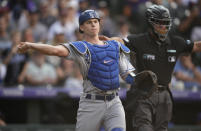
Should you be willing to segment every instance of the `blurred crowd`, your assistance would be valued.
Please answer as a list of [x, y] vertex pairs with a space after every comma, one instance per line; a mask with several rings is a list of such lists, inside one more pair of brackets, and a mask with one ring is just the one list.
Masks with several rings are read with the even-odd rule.
[[[145, 9], [152, 4], [161, 4], [167, 7], [170, 11], [173, 20], [172, 29], [170, 33], [179, 35], [194, 41], [201, 40], [201, 0], [0, 0], [0, 83], [1, 87], [11, 87], [21, 85], [30, 86], [44, 86], [49, 85], [63, 87], [82, 87], [82, 78], [78, 66], [72, 61], [57, 57], [51, 56], [46, 56], [33, 51], [26, 54], [20, 54], [16, 53], [16, 46], [21, 41], [44, 43], [55, 45], [63, 43], [82, 40], [83, 35], [79, 32], [78, 17], [81, 12], [87, 9], [93, 9], [97, 10], [101, 17], [101, 23], [102, 25], [100, 34], [110, 37], [115, 36], [125, 37], [131, 33], [139, 33], [147, 31], [147, 25], [145, 17]], [[196, 53], [190, 56], [183, 55], [177, 63], [173, 77], [172, 87], [176, 90], [190, 89], [195, 91], [200, 89], [201, 85], [201, 53]], [[122, 82], [123, 86], [127, 86], [126, 84]]]

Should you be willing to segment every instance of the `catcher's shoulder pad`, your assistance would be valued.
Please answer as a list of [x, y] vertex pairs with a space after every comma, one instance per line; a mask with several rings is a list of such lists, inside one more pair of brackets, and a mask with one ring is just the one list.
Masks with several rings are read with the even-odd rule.
[[120, 49], [120, 51], [123, 51], [125, 53], [130, 53], [130, 49], [126, 46], [123, 44], [119, 42], [118, 42]]
[[87, 47], [84, 42], [80, 41], [75, 41], [77, 42], [71, 42], [70, 45], [76, 49], [80, 54], [85, 54], [86, 53], [88, 48]]

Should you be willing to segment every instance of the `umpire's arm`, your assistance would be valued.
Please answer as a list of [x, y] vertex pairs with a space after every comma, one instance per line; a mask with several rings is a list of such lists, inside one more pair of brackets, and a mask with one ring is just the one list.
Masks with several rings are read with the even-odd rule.
[[63, 45], [51, 46], [53, 45], [43, 44], [36, 43], [26, 42], [20, 42], [17, 47], [17, 52], [20, 53], [24, 53], [29, 51], [30, 50], [34, 50], [46, 55], [58, 56], [62, 57], [70, 55], [69, 54], [69, 52], [67, 48], [66, 49]]
[[110, 38], [106, 36], [100, 35], [99, 38], [101, 40], [115, 40], [123, 44], [125, 44], [122, 38], [118, 37], [112, 37]]

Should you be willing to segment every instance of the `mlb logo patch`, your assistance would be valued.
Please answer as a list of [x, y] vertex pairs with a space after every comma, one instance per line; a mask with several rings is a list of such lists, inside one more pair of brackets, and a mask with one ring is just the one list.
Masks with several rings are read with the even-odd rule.
[[174, 56], [169, 56], [168, 58], [168, 62], [172, 62], [170, 63], [175, 62], [176, 62], [176, 57]]

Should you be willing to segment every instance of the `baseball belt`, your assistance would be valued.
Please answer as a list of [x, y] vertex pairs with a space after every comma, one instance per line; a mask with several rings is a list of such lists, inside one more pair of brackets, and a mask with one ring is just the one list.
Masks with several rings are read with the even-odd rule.
[[100, 100], [109, 101], [113, 100], [117, 95], [118, 97], [118, 93], [116, 91], [116, 93], [105, 95], [89, 94], [86, 94], [85, 98], [87, 99]]

